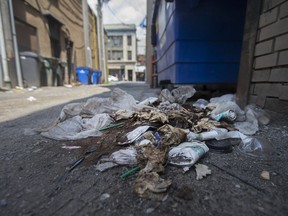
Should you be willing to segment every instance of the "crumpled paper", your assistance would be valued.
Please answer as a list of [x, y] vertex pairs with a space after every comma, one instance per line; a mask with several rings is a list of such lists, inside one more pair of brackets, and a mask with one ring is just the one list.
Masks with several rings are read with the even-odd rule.
[[155, 200], [162, 200], [166, 194], [167, 193], [165, 193], [172, 182], [171, 180], [165, 180], [161, 178], [160, 177], [156, 172], [145, 173], [140, 171], [134, 185], [134, 190], [140, 197]]

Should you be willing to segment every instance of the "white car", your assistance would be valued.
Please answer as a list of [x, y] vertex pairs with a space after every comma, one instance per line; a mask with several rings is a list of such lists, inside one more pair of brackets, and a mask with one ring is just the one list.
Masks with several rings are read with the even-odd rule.
[[108, 76], [108, 81], [111, 82], [119, 81], [118, 77], [113, 76], [111, 75]]

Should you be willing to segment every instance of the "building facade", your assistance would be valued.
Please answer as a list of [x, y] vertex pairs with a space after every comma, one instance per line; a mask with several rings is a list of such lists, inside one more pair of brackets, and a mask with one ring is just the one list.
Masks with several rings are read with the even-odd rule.
[[[61, 0], [13, 0], [13, 9], [15, 26], [19, 53], [24, 52], [33, 52], [44, 58], [57, 60], [55, 64], [61, 63], [65, 71], [62, 79], [67, 83], [76, 79], [75, 71], [75, 67], [78, 66], [90, 67], [95, 69], [99, 69], [99, 64], [98, 51], [96, 17], [88, 7], [87, 2], [85, 6], [87, 13], [85, 19], [83, 16], [83, 2], [80, 0], [73, 0], [69, 1]], [[87, 25], [87, 30], [89, 34], [89, 38], [87, 41], [84, 37], [84, 25]], [[53, 67], [53, 60], [51, 65], [50, 63], [50, 67]], [[7, 31], [5, 35], [9, 35]], [[86, 65], [88, 61], [90, 65]], [[10, 70], [14, 70], [12, 66]], [[13, 53], [11, 57], [12, 59], [14, 54]], [[5, 40], [9, 39], [7, 36]], [[86, 24], [84, 21], [86, 19]]]
[[107, 59], [109, 75], [117, 76], [119, 80], [136, 81], [135, 67], [136, 61], [136, 25], [132, 24], [127, 25], [119, 24], [104, 25], [105, 30], [107, 33]]

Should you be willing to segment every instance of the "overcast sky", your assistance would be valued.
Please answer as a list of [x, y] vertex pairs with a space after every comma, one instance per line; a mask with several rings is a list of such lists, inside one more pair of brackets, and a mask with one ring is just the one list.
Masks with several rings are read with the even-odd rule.
[[[146, 0], [110, 0], [107, 6], [105, 3], [102, 10], [103, 14], [103, 23], [106, 24], [115, 24], [119, 23], [131, 24], [135, 24], [137, 28], [137, 38], [142, 41], [138, 43], [138, 46], [145, 46], [145, 40], [146, 34], [145, 30], [139, 27], [139, 25], [146, 15]], [[88, 3], [91, 5], [98, 1], [96, 0], [88, 0]]]

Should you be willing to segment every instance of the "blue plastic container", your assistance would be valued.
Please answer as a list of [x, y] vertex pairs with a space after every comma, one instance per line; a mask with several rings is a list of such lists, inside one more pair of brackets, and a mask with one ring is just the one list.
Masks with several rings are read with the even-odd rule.
[[183, 0], [179, 1], [173, 1], [173, 3], [166, 3], [162, 0], [157, 13], [158, 26], [156, 37], [157, 65], [158, 77], [158, 81], [165, 80], [169, 80], [175, 84], [206, 84], [237, 83], [244, 25], [246, 8], [246, 0], [240, 0], [232, 1], [230, 0]]
[[77, 75], [78, 79], [78, 81], [85, 85], [91, 84], [90, 83], [90, 68], [86, 67], [77, 67], [76, 70]]
[[98, 84], [101, 84], [101, 80], [102, 72], [100, 71], [98, 71], [98, 78], [97, 76], [98, 80]]
[[97, 70], [93, 70], [91, 74], [91, 83], [94, 84], [98, 84], [98, 71]]

